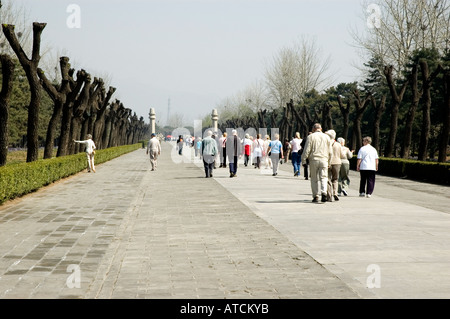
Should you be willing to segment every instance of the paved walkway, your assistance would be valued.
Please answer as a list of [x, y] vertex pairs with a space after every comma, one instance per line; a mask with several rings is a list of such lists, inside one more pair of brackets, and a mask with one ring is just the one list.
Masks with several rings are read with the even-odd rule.
[[283, 164], [277, 178], [266, 171], [240, 166], [237, 178], [230, 179], [226, 169], [215, 169], [213, 179], [205, 179], [199, 163], [189, 161], [188, 148], [182, 158], [165, 142], [158, 170], [151, 173], [145, 150], [139, 150], [98, 166], [96, 174], [81, 173], [0, 207], [0, 298], [324, 298], [448, 298], [450, 294], [450, 244], [448, 230], [450, 221], [448, 188], [383, 177], [378, 178], [374, 196], [370, 199], [356, 197], [357, 175], [352, 175], [351, 195], [337, 202], [312, 205], [308, 181], [292, 176], [290, 165]]

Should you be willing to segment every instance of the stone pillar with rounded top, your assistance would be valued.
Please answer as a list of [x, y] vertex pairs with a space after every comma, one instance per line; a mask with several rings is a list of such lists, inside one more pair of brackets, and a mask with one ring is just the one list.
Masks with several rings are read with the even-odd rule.
[[212, 127], [214, 132], [217, 132], [218, 130], [218, 117], [219, 119], [217, 109], [213, 109], [211, 116], [212, 122]]
[[151, 133], [156, 133], [155, 122], [156, 124], [156, 115], [155, 110], [154, 108], [150, 108], [149, 118], [150, 118]]

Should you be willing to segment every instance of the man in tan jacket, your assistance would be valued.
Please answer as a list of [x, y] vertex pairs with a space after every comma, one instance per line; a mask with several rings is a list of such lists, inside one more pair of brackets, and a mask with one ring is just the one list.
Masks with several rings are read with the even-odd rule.
[[311, 185], [313, 200], [313, 202], [318, 202], [321, 194], [321, 202], [327, 202], [327, 196], [328, 169], [331, 163], [332, 151], [331, 141], [328, 135], [322, 132], [322, 126], [317, 122], [313, 127], [312, 133], [308, 136], [302, 156], [302, 162], [306, 162], [307, 158], [309, 161], [311, 180]]

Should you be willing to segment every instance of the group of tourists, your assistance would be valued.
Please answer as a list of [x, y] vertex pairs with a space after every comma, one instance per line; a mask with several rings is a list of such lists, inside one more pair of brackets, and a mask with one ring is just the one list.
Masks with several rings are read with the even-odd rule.
[[[203, 157], [206, 178], [212, 177], [216, 162], [220, 162], [219, 168], [226, 168], [228, 163], [230, 178], [237, 177], [238, 160], [243, 157], [244, 166], [253, 165], [255, 169], [272, 168], [272, 176], [277, 176], [279, 165], [291, 159], [294, 175], [299, 178], [302, 167], [306, 181], [310, 178], [313, 202], [327, 202], [338, 201], [340, 196], [348, 196], [350, 160], [353, 156], [354, 151], [345, 146], [345, 139], [341, 137], [337, 138], [334, 129], [323, 132], [320, 124], [316, 123], [308, 136], [302, 139], [298, 131], [291, 140], [286, 139], [283, 145], [279, 139], [279, 134], [275, 134], [272, 141], [267, 134], [263, 139], [259, 133], [254, 138], [247, 133], [243, 139], [239, 138], [236, 130], [231, 130], [232, 136], [228, 137], [226, 132], [218, 139], [211, 130], [207, 131], [207, 137], [198, 143], [198, 154]], [[357, 169], [361, 175], [359, 195], [370, 198], [373, 192], [375, 183], [375, 173], [378, 169], [378, 153], [371, 145], [371, 137], [364, 137], [363, 146], [359, 151], [357, 157]]]
[[[353, 156], [354, 151], [345, 146], [345, 139], [341, 137], [336, 139], [336, 133], [333, 129], [323, 132], [320, 124], [316, 123], [307, 137], [302, 139], [298, 131], [291, 140], [287, 139], [282, 144], [279, 138], [279, 134], [275, 134], [272, 141], [267, 134], [263, 139], [260, 133], [253, 137], [248, 134], [242, 139], [238, 136], [237, 130], [231, 130], [231, 137], [225, 132], [221, 137], [215, 136], [211, 130], [206, 131], [203, 139], [198, 137], [192, 140], [189, 145], [195, 148], [195, 155], [203, 159], [205, 178], [212, 178], [216, 163], [220, 163], [219, 168], [229, 168], [230, 178], [237, 177], [238, 163], [239, 159], [243, 157], [245, 167], [253, 165], [255, 169], [272, 169], [272, 176], [277, 176], [279, 165], [291, 159], [294, 175], [299, 178], [302, 167], [304, 172], [304, 179], [310, 180], [313, 202], [327, 202], [338, 201], [340, 196], [348, 196], [350, 160]], [[375, 173], [378, 169], [378, 154], [375, 148], [371, 146], [371, 137], [363, 137], [363, 145], [357, 154], [357, 169], [360, 173], [360, 180], [359, 195], [370, 198], [373, 192], [375, 184]], [[147, 148], [152, 166], [152, 170], [156, 170], [157, 158], [161, 151], [160, 141], [153, 133]], [[177, 148], [180, 154], [183, 144], [183, 139], [181, 135], [177, 142]]]
[[[313, 202], [319, 202], [319, 197], [321, 202], [334, 201], [338, 201], [341, 194], [348, 195], [349, 173], [349, 161], [353, 156], [354, 151], [350, 151], [345, 145], [345, 140], [341, 138], [336, 139], [336, 132], [330, 129], [323, 134], [321, 125], [317, 123], [313, 127], [312, 132], [307, 136], [302, 156], [302, 161], [309, 163]], [[378, 169], [378, 154], [375, 148], [370, 145], [372, 141], [370, 137], [363, 137], [363, 145], [358, 152], [357, 157], [357, 171], [359, 171], [361, 177], [359, 189], [359, 196], [370, 198], [373, 192], [375, 184], [375, 173]]]
[[246, 133], [243, 139], [239, 138], [236, 130], [231, 131], [232, 136], [228, 138], [228, 134], [225, 131], [222, 136], [216, 140], [218, 146], [215, 160], [217, 159], [220, 163], [219, 168], [227, 168], [227, 162], [230, 173], [230, 178], [237, 177], [238, 160], [243, 157], [245, 167], [253, 165], [255, 169], [270, 168], [273, 170], [273, 176], [277, 175], [278, 166], [280, 162], [284, 157], [281, 143], [277, 133], [273, 142], [267, 134], [263, 139], [261, 134], [256, 134], [255, 138]]

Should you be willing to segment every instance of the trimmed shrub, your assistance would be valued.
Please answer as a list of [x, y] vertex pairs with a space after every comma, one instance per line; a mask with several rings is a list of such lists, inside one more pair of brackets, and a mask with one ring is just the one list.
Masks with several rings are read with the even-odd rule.
[[145, 149], [148, 142], [148, 139], [147, 141], [145, 140], [140, 140], [142, 141], [138, 141], [138, 143], [142, 144], [142, 148]]
[[[405, 178], [426, 182], [448, 185], [450, 184], [450, 163], [427, 162], [414, 160], [380, 157], [379, 162], [379, 168], [378, 173], [382, 175]], [[350, 165], [351, 169], [356, 170], [357, 159], [355, 155], [350, 161]]]
[[[87, 163], [86, 154], [83, 152], [77, 154], [49, 159], [34, 161], [36, 162], [12, 164], [0, 167], [0, 204], [17, 197], [35, 191], [40, 188], [61, 179], [77, 173], [87, 168]], [[130, 145], [115, 147], [102, 150], [97, 150], [95, 156], [95, 163], [100, 164], [132, 151], [140, 148], [141, 144]]]

